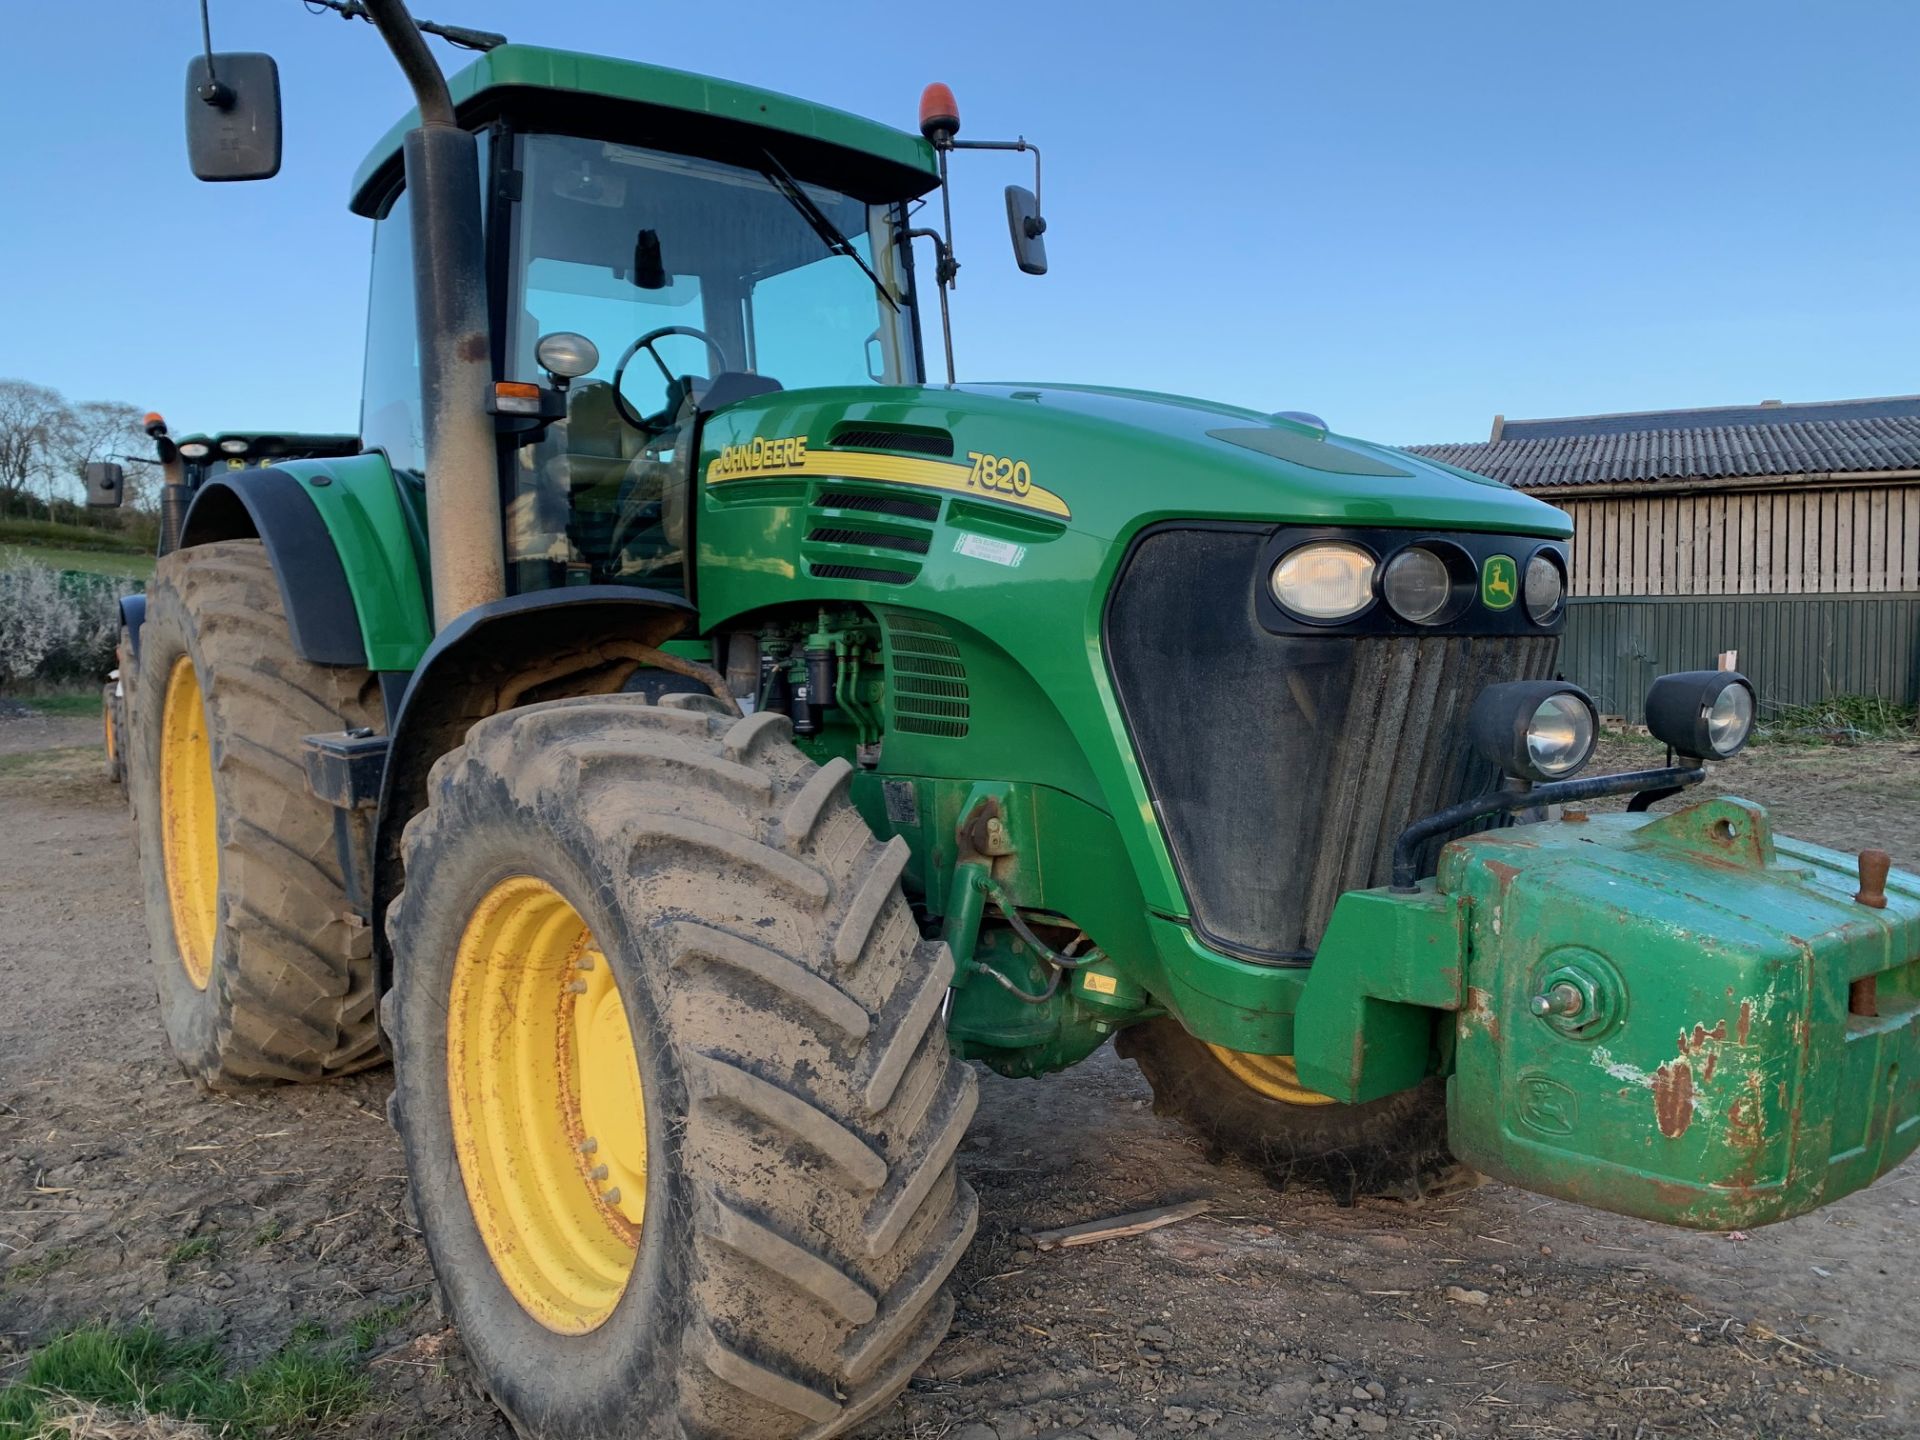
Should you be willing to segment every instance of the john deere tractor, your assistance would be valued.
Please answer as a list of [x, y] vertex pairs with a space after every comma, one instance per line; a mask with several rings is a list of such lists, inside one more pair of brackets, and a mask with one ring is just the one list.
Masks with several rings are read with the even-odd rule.
[[[1114, 1039], [1171, 1112], [1277, 1175], [1355, 1192], [1416, 1189], [1459, 1162], [1536, 1191], [1693, 1228], [1755, 1226], [1868, 1184], [1920, 1140], [1920, 880], [1777, 835], [1759, 806], [1683, 794], [1748, 737], [1755, 693], [1736, 673], [1665, 676], [1646, 706], [1670, 764], [1587, 778], [1595, 707], [1553, 672], [1567, 584], [1567, 518], [1490, 480], [1336, 434], [1315, 418], [1079, 384], [945, 384], [927, 376], [926, 302], [953, 282], [949, 228], [932, 226], [953, 154], [1031, 145], [964, 140], [951, 94], [930, 86], [917, 135], [728, 81], [456, 34], [485, 53], [446, 81], [400, 0], [360, 0], [418, 97], [353, 181], [374, 247], [360, 452], [208, 475], [160, 566], [140, 625], [135, 783], [152, 946], [168, 1036], [184, 1067], [210, 1087], [327, 1079], [390, 1059], [413, 1200], [447, 1306], [492, 1397], [530, 1437], [837, 1435], [889, 1404], [948, 1327], [947, 1280], [978, 1214], [954, 1159], [977, 1102], [972, 1060], [1013, 1077], [1061, 1071]], [[209, 53], [189, 69], [190, 153], [205, 179], [255, 178], [278, 165], [277, 83], [267, 56]], [[1037, 176], [1007, 200], [1020, 265], [1046, 268]]]
[[[159, 412], [148, 412], [142, 426], [156, 448], [153, 463], [160, 471], [160, 522], [157, 553], [163, 556], [178, 547], [184, 516], [194, 496], [210, 475], [230, 470], [269, 466], [288, 458], [351, 456], [361, 450], [357, 437], [337, 434], [282, 433], [258, 431], [193, 434], [175, 439]], [[130, 734], [129, 702], [137, 690], [137, 659], [132, 642], [144, 615], [145, 595], [136, 593], [119, 601], [120, 621], [115, 668], [102, 692], [104, 753], [106, 774], [130, 794], [130, 780], [122, 737]], [[90, 508], [116, 508], [125, 502], [124, 467], [117, 462], [90, 462], [86, 468], [87, 502]]]

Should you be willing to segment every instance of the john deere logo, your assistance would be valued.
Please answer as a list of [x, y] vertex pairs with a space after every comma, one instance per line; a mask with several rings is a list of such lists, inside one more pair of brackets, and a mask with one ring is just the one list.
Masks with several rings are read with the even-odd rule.
[[1484, 561], [1481, 590], [1483, 603], [1490, 609], [1501, 610], [1511, 607], [1517, 597], [1517, 568], [1514, 559], [1504, 554], [1495, 554]]

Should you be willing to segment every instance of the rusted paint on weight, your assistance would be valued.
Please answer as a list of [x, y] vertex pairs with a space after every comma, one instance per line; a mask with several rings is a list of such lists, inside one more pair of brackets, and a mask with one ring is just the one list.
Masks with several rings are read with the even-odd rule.
[[1653, 1078], [1653, 1086], [1657, 1123], [1662, 1134], [1670, 1139], [1679, 1139], [1691, 1124], [1694, 1106], [1692, 1067], [1685, 1058], [1677, 1058], [1658, 1067]]

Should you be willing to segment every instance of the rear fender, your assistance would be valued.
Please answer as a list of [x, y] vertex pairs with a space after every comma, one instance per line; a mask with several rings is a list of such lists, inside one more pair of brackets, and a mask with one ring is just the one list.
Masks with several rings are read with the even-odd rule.
[[270, 468], [230, 471], [201, 485], [183, 523], [181, 549], [227, 539], [260, 538], [279, 584], [296, 652], [312, 663], [361, 666], [380, 672], [405, 672], [418, 664], [432, 638], [427, 589], [417, 555], [412, 523], [384, 456], [371, 454], [339, 458], [295, 460]]

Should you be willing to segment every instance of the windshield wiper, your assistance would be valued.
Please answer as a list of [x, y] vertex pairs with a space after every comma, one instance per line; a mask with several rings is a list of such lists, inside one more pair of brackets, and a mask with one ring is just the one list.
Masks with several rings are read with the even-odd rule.
[[770, 167], [762, 172], [765, 177], [802, 216], [831, 252], [851, 258], [870, 280], [881, 297], [897, 313], [901, 307], [877, 274], [859, 253], [851, 241], [819, 207], [772, 152], [762, 150]]

